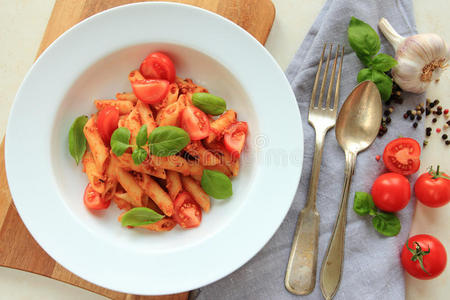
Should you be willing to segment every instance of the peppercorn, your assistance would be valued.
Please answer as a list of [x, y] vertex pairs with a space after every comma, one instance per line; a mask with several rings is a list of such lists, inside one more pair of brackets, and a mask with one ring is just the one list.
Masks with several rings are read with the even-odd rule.
[[438, 110], [436, 113], [437, 115], [441, 115], [442, 114], [442, 110]]
[[445, 123], [448, 124], [450, 127], [450, 120]]
[[384, 112], [384, 116], [389, 116], [390, 115], [390, 111], [389, 110], [385, 110]]
[[448, 136], [447, 134], [443, 134], [442, 137], [443, 140], [445, 140], [449, 137]]
[[437, 99], [435, 99], [433, 103], [434, 105], [438, 105], [439, 104], [439, 100]]
[[442, 110], [442, 106], [438, 106], [437, 109], [438, 110]]
[[388, 116], [385, 121], [387, 123], [385, 124], [390, 124], [391, 122], [391, 117]]
[[446, 122], [443, 126], [443, 129], [446, 130], [450, 127], [449, 126]]
[[418, 127], [418, 123], [416, 122], [414, 122], [413, 125], [414, 128], [417, 128]]
[[391, 104], [391, 99], [390, 99], [386, 101], [385, 104], [387, 106]]
[[427, 127], [426, 129], [427, 133], [429, 130], [431, 133], [432, 129], [431, 127]]
[[396, 91], [396, 95], [399, 96], [401, 95], [401, 91]]
[[413, 114], [412, 114], [409, 116], [410, 120], [414, 120], [415, 119], [415, 115]]
[[388, 108], [388, 110], [391, 114], [394, 110], [394, 106], [393, 108], [392, 106]]
[[421, 114], [422, 112], [423, 114], [425, 110], [422, 106], [420, 109]]
[[428, 98], [426, 98], [426, 104], [429, 104], [430, 103], [430, 99]]
[[444, 112], [445, 116], [446, 115], [449, 113], [449, 109], [445, 109]]
[[417, 113], [417, 111], [416, 110], [412, 110], [411, 113], [412, 115], [416, 115]]
[[379, 156], [381, 155], [376, 155], [375, 159], [378, 161], [379, 161], [381, 157]]
[[416, 113], [416, 115], [420, 115], [419, 116], [423, 113], [419, 110], [417, 110]]
[[432, 121], [434, 123], [436, 123], [437, 122], [437, 118], [433, 118]]
[[407, 119], [408, 118], [408, 114], [406, 113], [403, 115], [404, 119]]
[[425, 108], [427, 109], [425, 110], [426, 112], [427, 117], [431, 112], [429, 108]]
[[423, 144], [424, 148], [428, 143], [428, 141], [426, 140], [424, 140]]
[[436, 132], [439, 133], [441, 132], [441, 129], [440, 128], [436, 128]]
[[431, 136], [431, 132], [429, 131], [427, 131], [426, 134], [426, 136], [429, 136], [427, 137]]
[[408, 116], [411, 114], [411, 110], [407, 110], [406, 113]]
[[421, 115], [417, 115], [416, 118], [419, 122], [422, 118], [422, 116]]
[[447, 146], [450, 145], [450, 140], [446, 140], [445, 143]]
[[430, 103], [429, 106], [431, 108], [432, 108], [436, 105], [434, 103]]

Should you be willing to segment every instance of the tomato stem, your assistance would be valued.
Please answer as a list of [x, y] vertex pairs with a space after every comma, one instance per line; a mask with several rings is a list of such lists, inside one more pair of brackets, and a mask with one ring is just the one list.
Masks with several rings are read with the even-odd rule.
[[429, 173], [432, 177], [432, 179], [442, 178], [450, 180], [450, 177], [444, 175], [440, 175], [443, 173], [441, 172], [440, 171], [440, 167], [441, 166], [437, 165], [436, 171], [433, 171], [433, 167], [430, 167]]
[[431, 276], [431, 275], [425, 268], [423, 262], [423, 257], [428, 254], [430, 253], [430, 248], [428, 245], [428, 249], [427, 251], [423, 251], [419, 243], [418, 242], [414, 242], [414, 243], [416, 246], [416, 248], [414, 249], [410, 248], [408, 244], [409, 244], [409, 239], [407, 239], [406, 244], [407, 249], [413, 254], [412, 258], [411, 259], [413, 262], [418, 261], [423, 271], [427, 274]]

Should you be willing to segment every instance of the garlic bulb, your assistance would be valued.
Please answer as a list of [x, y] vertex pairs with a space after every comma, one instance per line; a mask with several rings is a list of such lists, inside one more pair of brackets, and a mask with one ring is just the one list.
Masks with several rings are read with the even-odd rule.
[[440, 36], [431, 33], [414, 35], [406, 38], [399, 35], [393, 28], [385, 18], [381, 18], [378, 25], [383, 34], [392, 45], [396, 53], [395, 57], [399, 64], [392, 69], [393, 79], [403, 90], [416, 93], [421, 93], [425, 91], [429, 85], [431, 81], [436, 80], [440, 77], [442, 70], [447, 67], [447, 62], [450, 57], [450, 52], [445, 42]]

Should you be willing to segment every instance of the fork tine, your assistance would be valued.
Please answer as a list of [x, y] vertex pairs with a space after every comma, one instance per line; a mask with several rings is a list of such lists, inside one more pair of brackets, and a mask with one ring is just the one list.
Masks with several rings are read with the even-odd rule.
[[330, 59], [332, 51], [333, 46], [331, 43], [329, 53], [327, 58], [325, 70], [323, 75], [321, 87], [319, 97], [318, 103], [318, 107], [321, 108], [322, 106], [322, 104], [323, 96], [325, 88], [325, 84], [327, 80], [328, 70]]
[[341, 56], [339, 69], [336, 83], [335, 98], [334, 96], [333, 110], [336, 110], [339, 102], [339, 95], [340, 83], [342, 67], [343, 63], [344, 53], [344, 46], [342, 46]]
[[327, 94], [326, 103], [325, 108], [332, 108], [330, 107], [332, 88], [333, 90], [333, 86], [335, 75], [336, 66], [338, 58], [340, 47], [338, 44], [335, 57], [333, 64], [331, 76]]
[[312, 93], [310, 104], [310, 109], [313, 109], [315, 105], [315, 99], [317, 88], [318, 83], [321, 69], [323, 61], [324, 53], [327, 46], [327, 45], [325, 42], [323, 49], [321, 56], [321, 57], [316, 74], [315, 80]]

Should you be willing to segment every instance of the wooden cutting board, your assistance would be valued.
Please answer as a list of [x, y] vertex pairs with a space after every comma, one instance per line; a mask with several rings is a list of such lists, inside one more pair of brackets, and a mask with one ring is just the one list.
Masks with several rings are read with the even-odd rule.
[[[4, 139], [0, 146], [0, 266], [9, 267], [42, 275], [68, 283], [86, 289], [113, 299], [140, 299], [179, 300], [188, 298], [188, 293], [184, 293], [173, 295], [151, 297], [147, 296], [128, 295], [112, 291], [92, 284], [69, 272], [51, 258], [35, 241], [29, 233], [20, 218], [13, 203], [7, 182], [4, 157]], [[217, 13], [231, 20], [249, 32], [259, 41], [264, 44], [272, 26], [275, 15], [275, 8], [270, 0], [173, 0], [169, 2], [180, 2], [204, 8]], [[60, 35], [74, 25], [86, 18], [99, 12], [116, 6], [140, 1], [126, 0], [56, 0], [52, 13], [38, 52], [38, 56]]]

